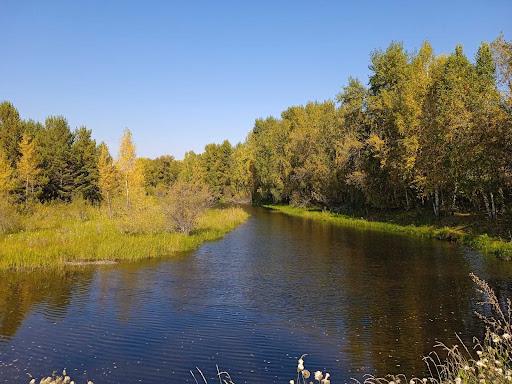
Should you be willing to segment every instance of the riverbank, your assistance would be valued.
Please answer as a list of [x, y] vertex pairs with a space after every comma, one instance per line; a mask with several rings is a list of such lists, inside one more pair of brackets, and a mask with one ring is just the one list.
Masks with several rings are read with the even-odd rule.
[[463, 227], [451, 226], [419, 225], [408, 224], [408, 225], [392, 223], [380, 221], [374, 221], [323, 211], [294, 207], [286, 205], [265, 205], [264, 207], [289, 215], [326, 222], [336, 225], [358, 229], [371, 230], [382, 232], [400, 234], [418, 237], [452, 241], [464, 245], [469, 246], [485, 254], [493, 255], [500, 258], [508, 261], [512, 260], [512, 242], [493, 237], [486, 234], [475, 234], [467, 232]]
[[97, 261], [133, 261], [143, 259], [170, 256], [195, 249], [205, 242], [218, 239], [245, 221], [249, 215], [243, 208], [233, 208], [211, 209], [201, 216], [197, 227], [190, 235], [174, 232], [168, 232], [163, 229], [160, 217], [157, 212], [147, 209], [136, 217], [122, 217], [110, 219], [91, 206], [73, 213], [73, 206], [51, 207], [46, 213], [40, 213], [40, 218], [31, 217], [24, 230], [0, 236], [0, 270], [11, 269], [15, 270], [48, 267], [63, 267], [69, 263], [79, 264], [84, 262], [89, 263]]

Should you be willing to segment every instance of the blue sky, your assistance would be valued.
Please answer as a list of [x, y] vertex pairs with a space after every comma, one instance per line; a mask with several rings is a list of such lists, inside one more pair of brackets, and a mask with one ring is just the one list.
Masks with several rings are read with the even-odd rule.
[[436, 53], [449, 52], [458, 42], [471, 58], [481, 41], [493, 39], [502, 31], [507, 39], [512, 39], [512, 1], [321, 1], [262, 1], [48, 1], [0, 0], [0, 35], [2, 39], [0, 54], [0, 100], [13, 101], [23, 117], [43, 121], [47, 115], [65, 115], [73, 128], [85, 124], [99, 141], [106, 141], [115, 154], [122, 131], [126, 126], [133, 131], [139, 155], [152, 157], [162, 154], [173, 154], [180, 159], [187, 150], [201, 151], [205, 144], [229, 139], [233, 143], [244, 140], [255, 118], [276, 115], [288, 106], [334, 97], [350, 75], [367, 82], [370, 51], [385, 47], [392, 41], [402, 41], [407, 49], [415, 51], [426, 38], [432, 43]]

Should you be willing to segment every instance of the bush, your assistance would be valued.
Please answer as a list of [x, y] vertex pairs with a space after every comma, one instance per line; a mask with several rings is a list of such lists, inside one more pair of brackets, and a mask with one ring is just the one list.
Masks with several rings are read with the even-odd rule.
[[200, 217], [206, 209], [212, 206], [213, 202], [213, 198], [207, 187], [203, 184], [178, 181], [169, 189], [167, 194], [161, 199], [161, 205], [165, 218], [168, 231], [178, 231], [185, 234], [189, 234], [197, 225]]

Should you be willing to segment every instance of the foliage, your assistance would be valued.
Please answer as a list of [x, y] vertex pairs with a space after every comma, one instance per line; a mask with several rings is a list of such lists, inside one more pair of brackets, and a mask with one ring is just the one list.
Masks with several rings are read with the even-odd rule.
[[107, 205], [110, 218], [113, 214], [112, 200], [119, 190], [120, 178], [106, 144], [102, 143], [99, 148], [98, 165], [97, 163], [98, 173], [98, 186], [102, 199]]
[[18, 176], [24, 188], [25, 196], [25, 200], [28, 201], [34, 197], [34, 188], [37, 182], [37, 178], [40, 174], [39, 162], [38, 155], [36, 151], [36, 142], [27, 135], [29, 134], [24, 134], [19, 147], [20, 156], [17, 167]]
[[175, 230], [188, 235], [197, 225], [200, 217], [208, 207], [212, 205], [213, 199], [211, 193], [206, 185], [199, 183], [191, 183], [178, 181], [171, 187], [166, 195], [162, 198], [160, 203], [166, 220], [166, 228], [171, 231]]
[[14, 186], [14, 176], [13, 178], [14, 171], [7, 157], [4, 153], [0, 147], [0, 197], [4, 197], [11, 192]]
[[125, 129], [121, 142], [118, 159], [116, 164], [122, 177], [122, 181], [125, 197], [126, 206], [129, 210], [131, 197], [130, 194], [131, 190], [140, 186], [140, 179], [136, 165], [136, 151], [132, 136], [131, 130]]
[[143, 164], [144, 182], [144, 186], [147, 193], [153, 195], [158, 195], [165, 192], [177, 179], [181, 169], [181, 162], [175, 160], [173, 156], [165, 155], [152, 159], [145, 158], [140, 160]]
[[82, 196], [82, 198], [92, 202], [96, 202], [100, 200], [99, 178], [98, 153], [96, 142], [92, 138], [92, 132], [85, 127], [81, 127], [74, 133], [74, 137], [71, 149], [73, 168], [73, 194]]
[[351, 78], [337, 97], [337, 105], [330, 101], [290, 107], [279, 118], [258, 119], [246, 142], [251, 181], [245, 184], [252, 188], [253, 202], [288, 203], [299, 206], [318, 206], [348, 211], [366, 209], [408, 209], [431, 206], [435, 215], [450, 214], [457, 210], [486, 213], [492, 221], [505, 213], [510, 205], [512, 122], [512, 109], [506, 101], [506, 91], [496, 79], [508, 78], [510, 44], [501, 37], [491, 44], [482, 43], [472, 64], [459, 46], [448, 56], [435, 56], [429, 42], [424, 43], [416, 53], [408, 53], [400, 43], [392, 43], [386, 50], [373, 52], [371, 56], [369, 86], [365, 87], [359, 80]]

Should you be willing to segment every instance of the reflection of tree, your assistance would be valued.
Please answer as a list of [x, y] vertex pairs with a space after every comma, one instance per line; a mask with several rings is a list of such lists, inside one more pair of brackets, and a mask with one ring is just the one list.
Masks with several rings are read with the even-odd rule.
[[389, 370], [422, 372], [424, 368], [422, 357], [432, 350], [436, 340], [456, 344], [455, 332], [471, 337], [483, 331], [473, 314], [476, 294], [468, 275], [472, 270], [458, 249], [447, 243], [428, 241], [372, 232], [337, 228], [331, 225], [278, 215], [273, 215], [254, 230], [254, 239], [247, 238], [245, 248], [256, 249], [254, 257], [247, 257], [239, 283], [249, 287], [245, 299], [248, 305], [263, 313], [287, 319], [304, 338], [312, 336], [329, 346], [338, 348], [342, 357], [353, 371], [362, 368], [367, 372], [386, 374]]
[[13, 336], [25, 318], [35, 305], [41, 304], [47, 306], [48, 310], [44, 313], [54, 321], [64, 317], [74, 291], [81, 292], [87, 289], [92, 279], [93, 270], [78, 270], [54, 271], [49, 270], [25, 272], [0, 272], [0, 336], [9, 337]]

